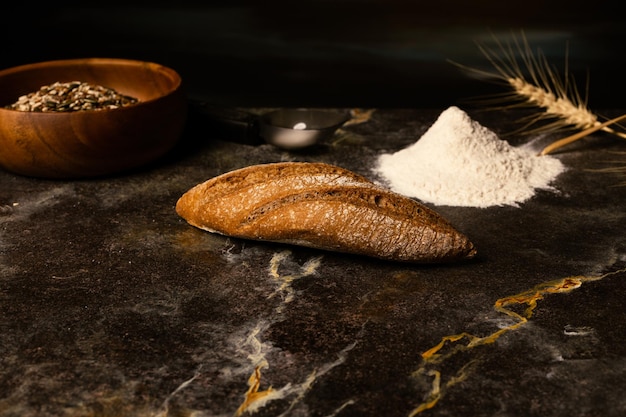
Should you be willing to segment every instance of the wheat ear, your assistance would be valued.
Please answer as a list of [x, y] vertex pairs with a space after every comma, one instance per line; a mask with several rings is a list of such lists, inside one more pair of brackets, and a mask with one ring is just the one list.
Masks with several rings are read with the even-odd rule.
[[[517, 37], [513, 37], [513, 42], [503, 43], [494, 36], [497, 49], [489, 48], [480, 44], [476, 45], [492, 65], [495, 72], [474, 69], [452, 62], [459, 67], [504, 83], [511, 92], [500, 96], [496, 100], [508, 102], [507, 107], [532, 107], [542, 109], [543, 112], [530, 117], [522, 128], [525, 133], [535, 133], [541, 131], [563, 129], [567, 127], [585, 131], [594, 128], [584, 135], [575, 135], [555, 142], [544, 149], [541, 154], [546, 154], [598, 130], [602, 130], [626, 139], [626, 133], [612, 129], [609, 125], [617, 122], [603, 123], [588, 109], [586, 99], [582, 98], [577, 87], [567, 69], [567, 55], [564, 79], [550, 66], [544, 54], [539, 50], [534, 54], [525, 37], [520, 41]], [[550, 120], [551, 122], [534, 129], [530, 127], [541, 120]]]

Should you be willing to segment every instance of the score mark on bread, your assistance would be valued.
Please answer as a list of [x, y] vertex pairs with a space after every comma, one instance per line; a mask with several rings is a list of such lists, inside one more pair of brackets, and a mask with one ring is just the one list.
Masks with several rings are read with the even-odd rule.
[[192, 188], [180, 197], [176, 205], [176, 212], [192, 226], [211, 232], [238, 238], [290, 244], [337, 252], [356, 254], [392, 261], [423, 263], [434, 263], [458, 261], [475, 257], [476, 250], [472, 242], [435, 211], [416, 201], [388, 190], [351, 171], [330, 164], [309, 162], [280, 162], [250, 166], [222, 174]]

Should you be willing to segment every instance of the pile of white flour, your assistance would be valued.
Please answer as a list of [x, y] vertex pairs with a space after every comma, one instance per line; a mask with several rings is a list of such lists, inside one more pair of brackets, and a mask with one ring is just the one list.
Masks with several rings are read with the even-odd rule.
[[550, 156], [537, 156], [537, 151], [527, 147], [514, 147], [491, 131], [470, 118], [463, 110], [453, 106], [442, 112], [436, 121], [417, 142], [404, 149], [392, 154], [384, 154], [379, 157], [375, 171], [385, 179], [392, 190], [401, 194], [438, 205], [482, 207], [509, 205], [516, 206], [534, 196], [536, 189], [555, 190], [550, 184], [565, 168], [559, 160]]

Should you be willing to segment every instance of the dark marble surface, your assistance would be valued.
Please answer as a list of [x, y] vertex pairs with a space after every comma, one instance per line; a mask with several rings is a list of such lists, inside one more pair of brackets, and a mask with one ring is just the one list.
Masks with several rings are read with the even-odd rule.
[[[267, 145], [248, 145], [225, 141], [206, 132], [188, 129], [178, 149], [152, 166], [116, 177], [88, 180], [52, 181], [22, 177], [0, 170], [0, 415], [4, 416], [390, 416], [623, 416], [626, 412], [626, 271], [626, 190], [623, 173], [592, 170], [625, 163], [624, 142], [598, 133], [556, 155], [569, 169], [554, 182], [559, 193], [541, 192], [520, 207], [434, 207], [474, 241], [480, 253], [474, 261], [450, 265], [418, 265], [398, 264], [295, 247], [235, 240], [193, 229], [173, 211], [176, 199], [191, 186], [223, 172], [251, 164], [286, 160], [321, 161], [337, 164], [375, 179], [370, 170], [377, 155], [413, 144], [444, 108], [420, 109], [378, 109], [366, 123], [344, 127], [333, 139], [305, 152], [285, 152]], [[517, 113], [470, 114], [497, 132]], [[538, 138], [547, 145], [551, 136]]]

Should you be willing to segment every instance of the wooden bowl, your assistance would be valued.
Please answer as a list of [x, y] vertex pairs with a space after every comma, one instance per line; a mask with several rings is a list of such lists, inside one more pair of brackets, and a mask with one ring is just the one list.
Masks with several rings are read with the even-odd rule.
[[[0, 166], [11, 172], [32, 177], [64, 179], [104, 176], [133, 169], [154, 161], [171, 150], [182, 136], [187, 114], [187, 105], [180, 76], [174, 70], [155, 63], [123, 59], [99, 58], [86, 58], [43, 62], [14, 67], [0, 71]], [[86, 110], [63, 112], [18, 111], [6, 108], [23, 96], [53, 83], [77, 81], [110, 88], [119, 93], [139, 99], [138, 103], [114, 109]]]

